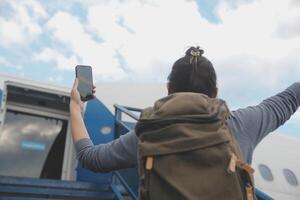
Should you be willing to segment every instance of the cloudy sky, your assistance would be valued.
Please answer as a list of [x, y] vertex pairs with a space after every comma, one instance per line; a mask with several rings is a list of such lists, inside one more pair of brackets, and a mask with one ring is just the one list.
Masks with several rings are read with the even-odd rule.
[[[68, 87], [72, 84], [74, 76], [74, 65], [79, 64], [87, 64], [92, 66], [96, 82], [164, 83], [173, 62], [183, 55], [184, 51], [191, 45], [200, 45], [205, 51], [205, 55], [214, 63], [218, 76], [218, 83], [220, 90], [220, 97], [226, 100], [232, 109], [257, 104], [265, 98], [280, 92], [294, 82], [300, 80], [300, 0], [294, 0], [183, 0], [131, 0], [101, 0], [97, 1], [87, 0], [83, 1], [75, 0], [55, 1], [39, 0], [0, 0], [0, 73], [17, 75], [30, 79], [50, 82]], [[300, 136], [300, 112], [278, 131]]]

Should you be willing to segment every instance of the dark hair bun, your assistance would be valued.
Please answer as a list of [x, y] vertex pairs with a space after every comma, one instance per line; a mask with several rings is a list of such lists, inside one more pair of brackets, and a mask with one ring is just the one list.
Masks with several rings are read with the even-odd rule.
[[198, 46], [196, 47], [190, 47], [187, 51], [186, 49], [185, 55], [188, 56], [202, 56], [204, 54], [204, 50], [203, 50]]

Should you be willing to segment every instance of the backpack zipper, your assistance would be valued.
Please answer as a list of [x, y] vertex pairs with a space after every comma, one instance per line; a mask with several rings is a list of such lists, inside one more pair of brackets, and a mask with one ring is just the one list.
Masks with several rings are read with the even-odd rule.
[[146, 196], [147, 200], [150, 200], [150, 177], [151, 173], [150, 175], [152, 168], [153, 170], [153, 162], [154, 160], [152, 156], [147, 156], [149, 157], [146, 157], [145, 171], [146, 179]]
[[253, 197], [254, 192], [253, 191], [253, 187], [248, 183], [246, 187], [246, 196], [247, 200], [254, 200], [254, 195]]

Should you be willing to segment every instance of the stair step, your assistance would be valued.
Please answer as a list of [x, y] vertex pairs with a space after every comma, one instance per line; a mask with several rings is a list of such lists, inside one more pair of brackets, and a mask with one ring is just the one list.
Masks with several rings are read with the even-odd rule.
[[22, 186], [26, 186], [30, 187], [31, 186], [38, 187], [57, 188], [57, 189], [61, 188], [65, 189], [84, 190], [93, 190], [106, 191], [110, 190], [110, 184], [109, 182], [105, 183], [94, 183], [86, 182], [68, 181], [58, 180], [46, 179], [42, 179], [23, 177], [16, 177], [4, 176], [0, 176], [0, 185], [7, 185]]
[[9, 196], [30, 197], [34, 197], [51, 198], [55, 199], [59, 198], [64, 199], [113, 199], [115, 194], [111, 191], [104, 192], [102, 191], [87, 191], [83, 190], [63, 189], [49, 188], [43, 187], [45, 188], [33, 187], [25, 187], [23, 186], [19, 187], [7, 185], [1, 185], [0, 190], [0, 196], [4, 195]]
[[67, 181], [46, 179], [42, 179], [23, 177], [18, 177], [0, 176], [0, 200], [4, 199], [13, 200], [31, 200], [50, 199], [57, 200], [61, 199], [80, 200], [78, 199], [87, 200], [111, 200], [115, 198], [115, 195], [111, 189], [110, 183], [91, 183], [87, 182]]
[[24, 197], [7, 196], [2, 196], [1, 194], [0, 199], [1, 200], [66, 200], [64, 199], [60, 199], [54, 198], [56, 199], [50, 198], [44, 198], [36, 197], [38, 198], [30, 197], [26, 197], [22, 196]]

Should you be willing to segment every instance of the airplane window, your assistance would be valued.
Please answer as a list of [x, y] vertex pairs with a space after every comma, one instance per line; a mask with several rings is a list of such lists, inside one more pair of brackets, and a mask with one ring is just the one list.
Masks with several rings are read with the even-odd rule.
[[283, 169], [283, 172], [286, 179], [289, 184], [293, 186], [297, 186], [298, 185], [298, 181], [296, 176], [295, 175], [291, 170], [287, 169]]
[[261, 176], [262, 176], [264, 180], [269, 181], [273, 181], [274, 179], [271, 171], [269, 167], [263, 164], [261, 164], [258, 166]]

